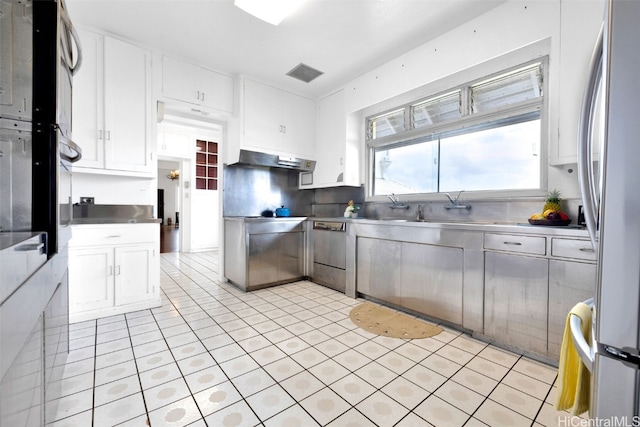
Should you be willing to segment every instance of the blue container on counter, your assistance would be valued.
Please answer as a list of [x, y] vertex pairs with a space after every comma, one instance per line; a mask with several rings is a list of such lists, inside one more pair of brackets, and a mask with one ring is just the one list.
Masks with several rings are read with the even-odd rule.
[[288, 217], [290, 216], [290, 212], [289, 208], [285, 208], [284, 206], [281, 207], [276, 209], [275, 211], [276, 217]]

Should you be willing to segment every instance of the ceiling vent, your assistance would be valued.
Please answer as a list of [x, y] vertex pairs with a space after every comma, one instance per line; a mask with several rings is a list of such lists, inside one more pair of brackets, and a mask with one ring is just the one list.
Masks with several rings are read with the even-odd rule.
[[287, 73], [287, 75], [302, 81], [308, 83], [324, 73], [315, 69], [304, 64], [300, 63], [300, 64]]

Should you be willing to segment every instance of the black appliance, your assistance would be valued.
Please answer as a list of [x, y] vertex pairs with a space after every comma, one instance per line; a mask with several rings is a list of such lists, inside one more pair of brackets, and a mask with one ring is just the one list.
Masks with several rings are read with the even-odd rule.
[[71, 192], [71, 164], [81, 158], [81, 150], [71, 140], [71, 97], [73, 73], [78, 70], [81, 49], [62, 0], [3, 0], [0, 4], [0, 66], [2, 90], [0, 94], [0, 270], [2, 283], [0, 293], [0, 425], [44, 425], [54, 420], [56, 410], [55, 403], [60, 394], [61, 365], [65, 362], [68, 351], [68, 244], [72, 215]]

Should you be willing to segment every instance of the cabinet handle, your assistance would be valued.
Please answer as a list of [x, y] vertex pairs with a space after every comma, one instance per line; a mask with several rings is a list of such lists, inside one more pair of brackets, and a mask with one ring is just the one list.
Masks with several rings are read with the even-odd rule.
[[98, 139], [101, 140], [103, 139], [103, 132], [102, 130], [98, 130]]
[[205, 100], [205, 94], [203, 91], [201, 100], [204, 102]]
[[120, 235], [111, 235], [107, 236], [107, 238], [118, 238], [122, 236]]
[[116, 275], [120, 275], [121, 271], [121, 269], [119, 265], [117, 266], [116, 267]]
[[523, 244], [519, 242], [512, 242], [504, 241], [503, 244], [507, 245], [520, 246]]
[[110, 140], [110, 131], [105, 131], [106, 138], [104, 139], [109, 140]]
[[579, 248], [579, 251], [584, 252], [593, 253], [594, 251], [594, 249], [592, 248]]
[[286, 126], [283, 125], [283, 133], [286, 133]]
[[109, 266], [108, 271], [108, 276], [112, 276], [113, 274], [113, 266]]

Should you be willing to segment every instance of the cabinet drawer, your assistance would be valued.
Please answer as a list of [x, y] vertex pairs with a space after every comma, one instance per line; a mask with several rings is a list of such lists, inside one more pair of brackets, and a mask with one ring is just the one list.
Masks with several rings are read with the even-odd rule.
[[595, 261], [596, 259], [596, 255], [589, 240], [564, 239], [562, 238], [552, 238], [551, 247], [551, 255], [553, 256]]
[[72, 226], [72, 237], [70, 241], [70, 247], [97, 246], [112, 245], [133, 244], [147, 242], [154, 242], [159, 239], [159, 228], [158, 224], [135, 224], [137, 225], [115, 226]]
[[538, 255], [546, 255], [546, 237], [541, 237], [517, 235], [499, 234], [485, 233], [484, 238], [484, 249], [488, 249]]

